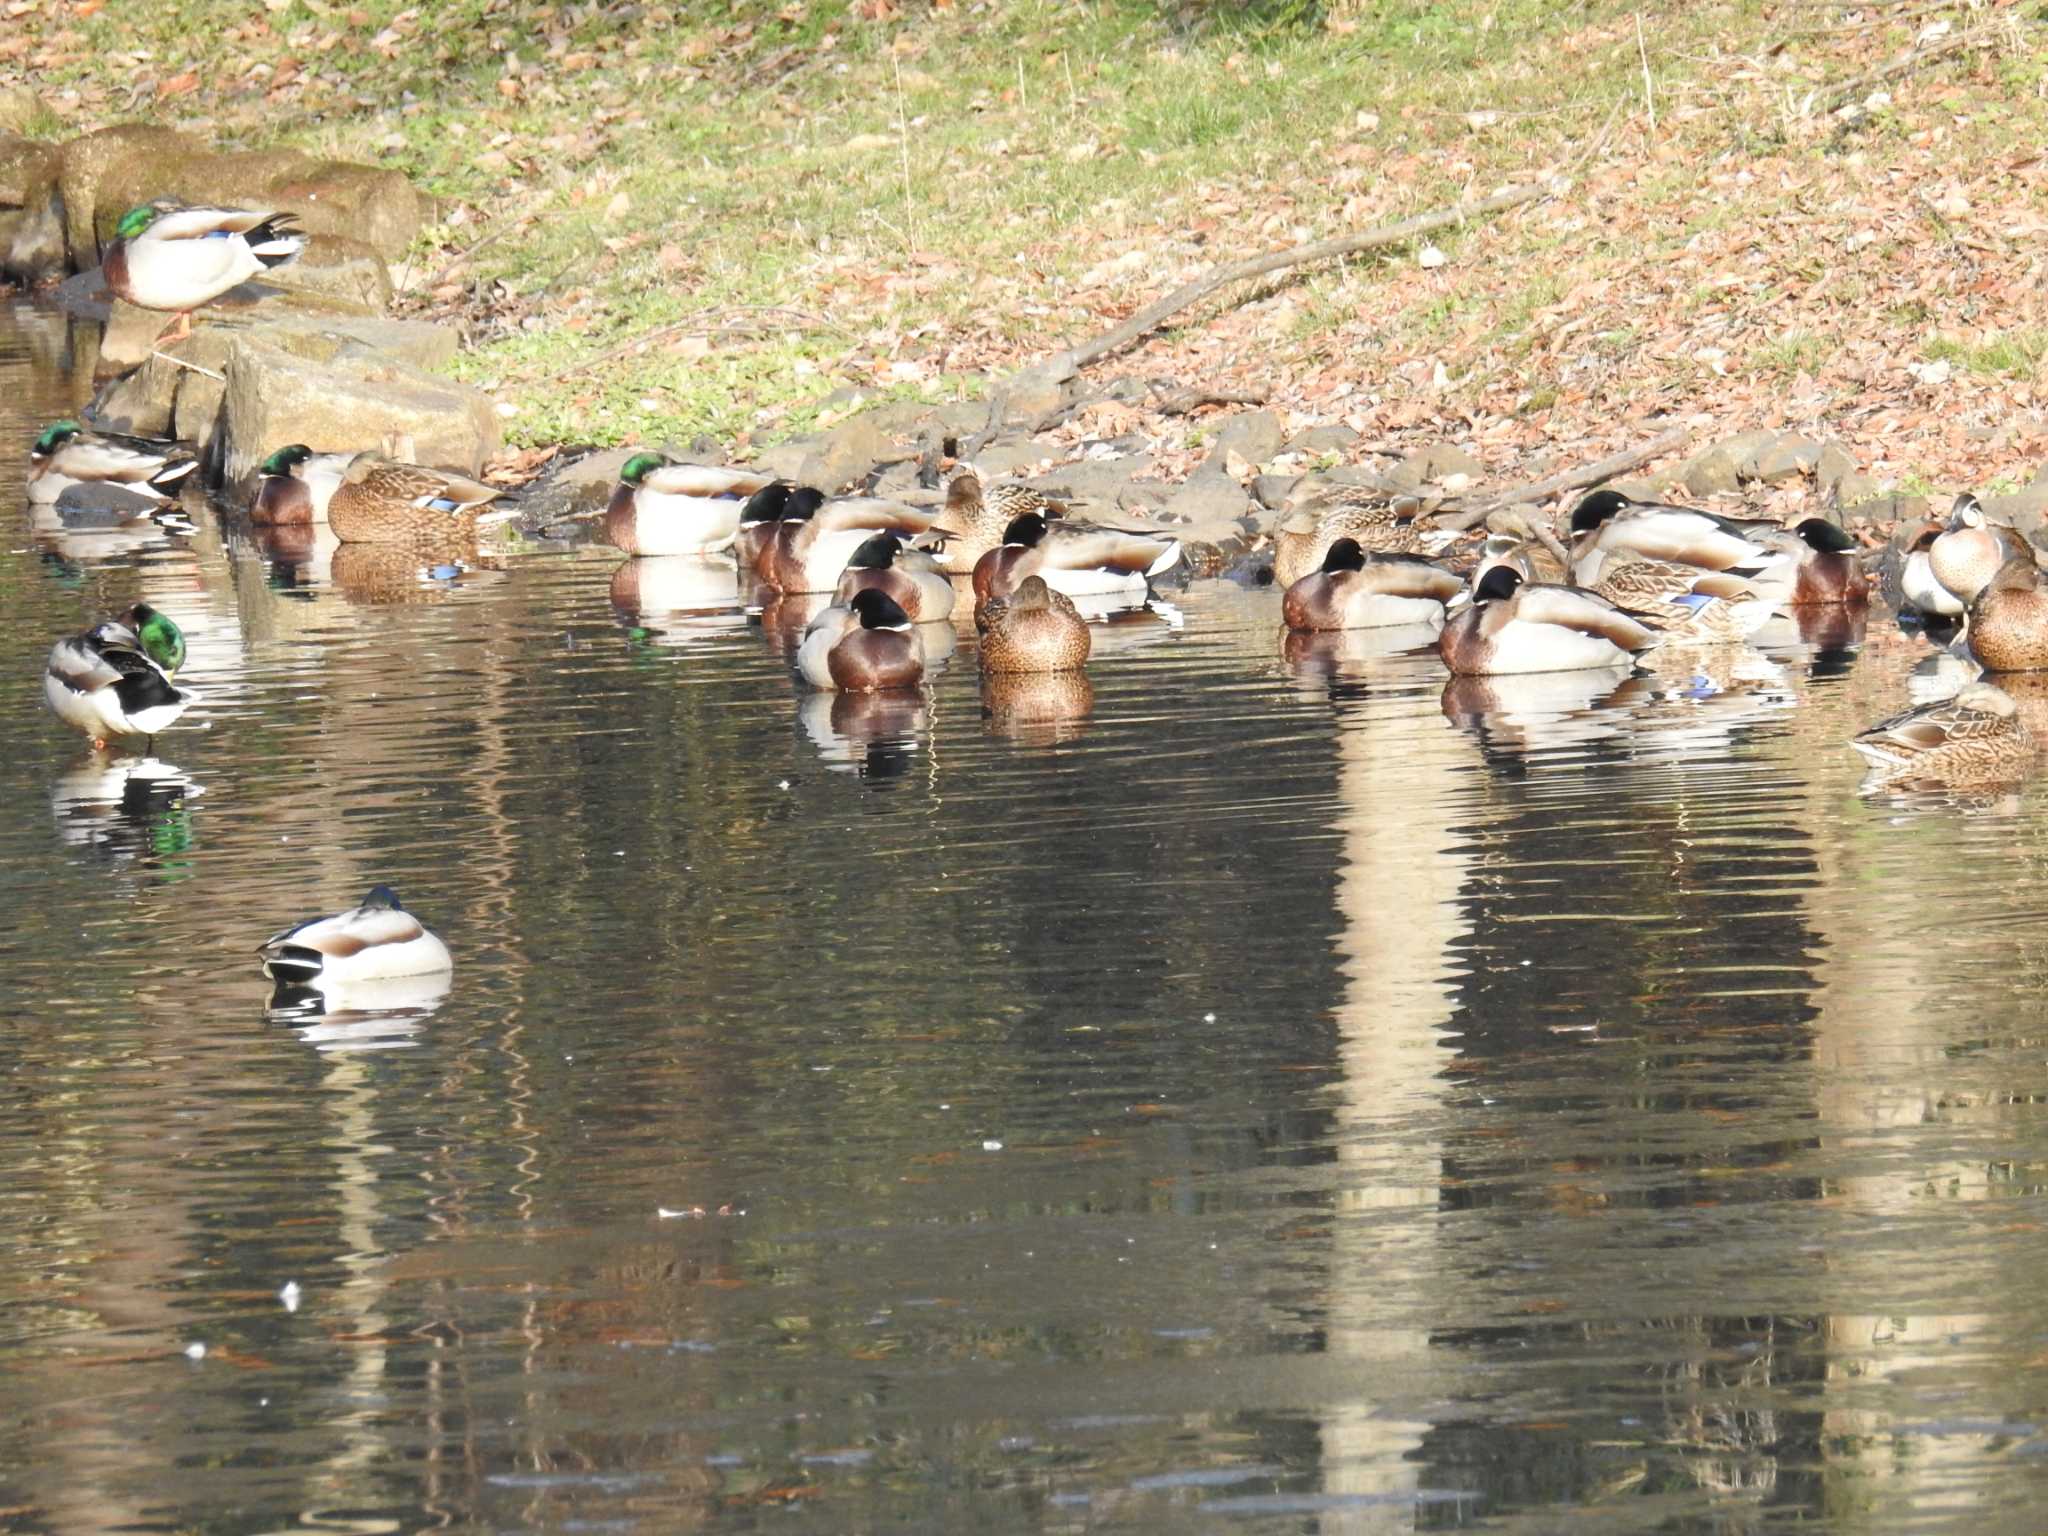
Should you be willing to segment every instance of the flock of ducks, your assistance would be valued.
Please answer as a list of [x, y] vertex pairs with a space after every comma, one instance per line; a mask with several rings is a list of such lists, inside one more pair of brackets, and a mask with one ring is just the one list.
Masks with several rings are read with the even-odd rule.
[[[773, 595], [831, 594], [796, 646], [795, 673], [812, 688], [853, 694], [917, 689], [952, 650], [952, 610], [971, 596], [984, 674], [1077, 674], [1091, 656], [1089, 609], [1141, 600], [1182, 554], [1176, 540], [1141, 531], [1084, 526], [1038, 490], [959, 473], [938, 509], [870, 496], [836, 496], [748, 470], [683, 463], [646, 451], [626, 459], [602, 517], [606, 538], [629, 557], [730, 556], [739, 573]], [[1288, 629], [1308, 633], [1424, 624], [1454, 677], [1629, 668], [1654, 648], [1739, 643], [1780, 612], [1819, 605], [1862, 606], [1870, 588], [1854, 543], [1836, 524], [1812, 517], [1789, 529], [1596, 490], [1573, 507], [1566, 540], [1520, 511], [1495, 516], [1478, 559], [1463, 570], [1426, 552], [1432, 532], [1414, 504], [1343, 486], [1304, 504], [1278, 531], [1275, 570]], [[259, 526], [325, 525], [339, 542], [440, 545], [517, 514], [483, 481], [373, 452], [323, 453], [292, 443], [265, 460], [249, 512]], [[2031, 544], [1962, 496], [1945, 523], [1922, 529], [1886, 582], [1900, 609], [1957, 629], [1953, 645], [1989, 673], [2048, 670], [2048, 600]], [[304, 243], [288, 215], [152, 203], [126, 213], [102, 264], [110, 289], [135, 305], [176, 312], [176, 337], [189, 333], [192, 311], [249, 278], [296, 258]], [[176, 622], [144, 604], [55, 644], [43, 680], [52, 711], [103, 750], [116, 737], [152, 741], [199, 698], [175, 681], [186, 647]], [[1888, 782], [1986, 783], [2020, 778], [2034, 746], [2009, 694], [1981, 680], [1946, 700], [1910, 709], [1859, 734], [1852, 744]], [[264, 973], [288, 987], [448, 974], [449, 950], [380, 884], [356, 908], [288, 927], [261, 946]], [[168, 511], [198, 463], [188, 446], [104, 433], [62, 420], [41, 433], [30, 452], [29, 499], [48, 505], [87, 485], [130, 497], [146, 516]]]
[[[1345, 487], [1292, 516], [1281, 528], [1275, 577], [1286, 583], [1282, 612], [1291, 630], [1318, 631], [1423, 623], [1437, 630], [1436, 651], [1454, 677], [1633, 667], [1644, 654], [1666, 645], [1709, 646], [1739, 643], [1781, 613], [1829, 605], [1857, 609], [1868, 602], [1870, 584], [1854, 541], [1833, 522], [1811, 517], [1790, 528], [1595, 490], [1572, 508], [1568, 543], [1516, 511], [1496, 516], [1477, 562], [1464, 572], [1421, 553], [1430, 533], [1413, 506]], [[1964, 495], [1946, 521], [1920, 529], [1887, 581], [1888, 597], [1989, 675], [2048, 670], [2048, 595], [2033, 547], [2017, 530], [1991, 523], [1976, 498]], [[1852, 740], [1879, 785], [1977, 785], [2017, 781], [2033, 760], [2034, 742], [2010, 694], [1981, 679], [1947, 699], [1919, 706], [1872, 726]]]

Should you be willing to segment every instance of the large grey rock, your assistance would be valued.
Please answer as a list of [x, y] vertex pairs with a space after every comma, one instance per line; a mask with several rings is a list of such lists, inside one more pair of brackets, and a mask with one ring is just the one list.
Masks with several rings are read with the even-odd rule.
[[1841, 516], [1843, 521], [1859, 520], [1871, 525], [1880, 525], [1896, 521], [1917, 524], [1925, 520], [1929, 512], [1929, 504], [1926, 498], [1916, 495], [1897, 493], [1884, 493], [1842, 504]]
[[[99, 254], [96, 219], [104, 184], [129, 176], [135, 167], [180, 164], [205, 153], [200, 141], [174, 130], [151, 124], [129, 123], [102, 129], [63, 144], [57, 178], [71, 267], [79, 272], [98, 264]], [[146, 198], [140, 197], [113, 207], [106, 217], [109, 228], [127, 207]], [[107, 199], [111, 205], [129, 193], [117, 187]]]
[[1205, 467], [1188, 478], [1166, 503], [1166, 510], [1176, 520], [1190, 525], [1211, 524], [1241, 517], [1249, 510], [1249, 498], [1244, 488], [1232, 477]]
[[1874, 477], [1859, 471], [1854, 471], [1843, 476], [1836, 484], [1833, 491], [1836, 506], [1852, 512], [1882, 496], [1882, 488]]
[[1774, 484], [1797, 478], [1816, 469], [1822, 452], [1821, 444], [1800, 434], [1788, 433], [1780, 436], [1754, 456], [1754, 478], [1766, 484]]
[[985, 479], [993, 479], [1035, 469], [1043, 461], [1056, 455], [1052, 448], [1025, 437], [999, 439], [985, 446], [975, 457], [974, 463]]
[[825, 441], [825, 434], [806, 434], [793, 437], [754, 452], [755, 461], [766, 471], [784, 479], [799, 481], [801, 471], [812, 455], [820, 450]]
[[1277, 416], [1271, 410], [1248, 410], [1234, 414], [1224, 421], [1216, 433], [1210, 460], [1220, 467], [1232, 452], [1253, 466], [1262, 466], [1279, 454], [1286, 440], [1286, 435]]
[[393, 285], [388, 264], [373, 246], [343, 235], [314, 235], [297, 259], [268, 273], [269, 282], [292, 293], [315, 295], [369, 312], [381, 311], [393, 297]]
[[796, 478], [803, 484], [814, 486], [829, 493], [837, 493], [865, 480], [876, 462], [889, 454], [894, 442], [875, 422], [864, 416], [858, 416], [833, 429], [800, 466]]
[[1840, 442], [1831, 441], [1821, 447], [1814, 469], [1816, 482], [1823, 492], [1833, 492], [1843, 479], [1857, 471], [1857, 461]]
[[22, 86], [0, 86], [0, 134], [18, 134], [27, 133], [46, 117], [48, 109], [39, 97], [31, 90]]
[[1261, 507], [1271, 510], [1277, 510], [1288, 505], [1292, 492], [1302, 477], [1298, 475], [1269, 473], [1256, 476], [1251, 487], [1253, 497]]
[[532, 533], [570, 518], [598, 511], [606, 505], [624, 462], [640, 450], [637, 446], [599, 450], [557, 466], [520, 494], [520, 515], [515, 526], [522, 532]]
[[56, 186], [61, 157], [55, 146], [0, 132], [0, 280], [26, 285], [62, 276], [65, 269], [65, 241], [61, 203]]
[[2048, 523], [2048, 484], [2037, 483], [2012, 494], [1982, 497], [1980, 501], [1989, 521], [2009, 525], [2034, 541]]
[[1132, 482], [1151, 473], [1156, 463], [1152, 455], [1130, 455], [1111, 459], [1089, 460], [1063, 465], [1031, 481], [1032, 486], [1062, 500], [1079, 512], [1094, 515], [1112, 512], [1121, 509], [1121, 492]]
[[1424, 481], [1441, 481], [1455, 475], [1463, 475], [1473, 480], [1483, 479], [1487, 473], [1486, 466], [1470, 453], [1452, 444], [1441, 443], [1431, 445], [1413, 457], [1418, 460], [1417, 467]]
[[1683, 466], [1680, 477], [1688, 493], [1701, 497], [1736, 491], [1740, 486], [1739, 459], [1737, 452], [1727, 445], [1717, 445], [1696, 455]]
[[1360, 439], [1361, 433], [1339, 422], [1314, 426], [1299, 432], [1284, 445], [1284, 451], [1309, 455], [1342, 454]]
[[356, 451], [394, 436], [410, 438], [415, 461], [476, 473], [501, 443], [493, 403], [476, 391], [392, 361], [371, 362], [359, 355], [339, 355], [331, 362], [321, 362], [254, 341], [244, 341], [229, 359], [222, 413], [222, 466], [226, 482], [239, 489], [247, 484], [264, 457], [285, 443], [303, 442], [317, 451]]
[[1756, 479], [1759, 456], [1773, 446], [1780, 435], [1771, 429], [1754, 429], [1726, 439], [1717, 446], [1734, 460], [1739, 476], [1745, 480]]

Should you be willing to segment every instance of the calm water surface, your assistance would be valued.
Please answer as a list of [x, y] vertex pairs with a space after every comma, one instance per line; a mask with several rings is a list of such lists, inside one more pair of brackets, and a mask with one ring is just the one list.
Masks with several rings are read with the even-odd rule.
[[[25, 442], [87, 391], [62, 321], [19, 309], [0, 319], [0, 770], [0, 1529], [23, 1532], [1042, 1530], [1833, 1532], [2034, 1529], [2048, 1481], [2048, 1092], [2041, 793], [1866, 801], [1848, 734], [1942, 683], [1924, 646], [1877, 618], [1860, 638], [1796, 634], [1631, 681], [1596, 675], [1447, 688], [1432, 657], [1283, 647], [1276, 595], [1212, 587], [1100, 636], [1090, 697], [982, 697], [968, 642], [922, 704], [804, 698], [783, 656], [792, 616], [622, 611], [608, 552], [532, 556], [438, 587], [319, 551], [266, 552], [230, 519], [183, 538], [37, 532], [19, 491]], [[202, 702], [148, 764], [95, 762], [42, 708], [37, 675], [50, 640], [143, 596], [181, 620]], [[276, 1017], [252, 949], [285, 921], [347, 905], [389, 881], [456, 952], [454, 988]]]

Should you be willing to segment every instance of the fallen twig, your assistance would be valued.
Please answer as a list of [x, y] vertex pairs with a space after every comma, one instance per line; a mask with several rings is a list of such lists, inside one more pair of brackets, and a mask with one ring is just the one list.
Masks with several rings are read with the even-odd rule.
[[1987, 45], [1993, 39], [1994, 27], [1982, 27], [1971, 31], [1952, 35], [1924, 47], [1917, 43], [1881, 66], [1835, 87], [1823, 100], [1823, 111], [1833, 112], [1857, 100], [1872, 87], [1896, 78], [1934, 60]]
[[160, 349], [153, 348], [150, 355], [171, 364], [175, 367], [196, 373], [216, 381], [225, 382], [225, 374], [188, 361]]
[[1220, 389], [1197, 386], [1174, 391], [1159, 398], [1153, 408], [1164, 415], [1186, 415], [1209, 405], [1232, 405], [1263, 406], [1269, 398], [1265, 392]]
[[1667, 429], [1649, 442], [1589, 465], [1491, 494], [1465, 504], [1456, 511], [1438, 514], [1436, 521], [1441, 528], [1460, 531], [1479, 524], [1494, 510], [1519, 502], [1536, 502], [1573, 490], [1595, 487], [1681, 447], [1691, 437], [1692, 427], [1681, 424]]
[[1007, 399], [1017, 384], [1029, 378], [1060, 384], [1088, 365], [1129, 347], [1175, 315], [1224, 287], [1268, 273], [1412, 241], [1434, 232], [1558, 195], [1565, 185], [1561, 180], [1512, 186], [1494, 194], [1347, 235], [1316, 241], [1215, 267], [1100, 335], [1019, 372], [998, 386], [991, 397], [988, 421], [968, 446], [971, 457], [1007, 422]]

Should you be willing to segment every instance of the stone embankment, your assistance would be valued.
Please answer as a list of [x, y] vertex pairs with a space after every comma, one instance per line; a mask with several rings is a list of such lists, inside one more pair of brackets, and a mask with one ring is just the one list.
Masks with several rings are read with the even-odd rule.
[[[57, 303], [94, 327], [95, 373], [107, 381], [89, 412], [98, 426], [148, 435], [173, 434], [197, 444], [210, 481], [241, 487], [270, 450], [294, 441], [328, 452], [403, 441], [420, 460], [476, 472], [502, 446], [497, 414], [489, 399], [432, 371], [454, 356], [460, 338], [447, 327], [383, 316], [393, 292], [390, 264], [402, 257], [430, 215], [428, 201], [398, 172], [279, 150], [220, 152], [175, 129], [128, 123], [55, 144], [0, 131], [0, 277], [27, 288], [56, 284]], [[192, 337], [165, 347], [155, 345], [170, 316], [134, 308], [108, 294], [97, 269], [116, 222], [127, 208], [156, 199], [291, 212], [310, 238], [300, 258], [210, 305]]]

